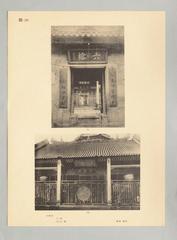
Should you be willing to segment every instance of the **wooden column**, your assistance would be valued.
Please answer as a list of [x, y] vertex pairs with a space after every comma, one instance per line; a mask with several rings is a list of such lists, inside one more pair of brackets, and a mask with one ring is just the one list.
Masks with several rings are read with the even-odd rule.
[[111, 200], [112, 197], [111, 195], [112, 193], [111, 189], [112, 191], [111, 181], [111, 159], [109, 158], [107, 158], [107, 203], [110, 204], [112, 203], [112, 198]]
[[103, 107], [102, 105], [103, 113], [104, 115], [106, 111], [105, 104], [105, 72], [102, 72], [102, 101]]
[[70, 72], [70, 85], [71, 91], [70, 89], [71, 94], [71, 98], [70, 102], [71, 102], [70, 112], [73, 113], [74, 113], [74, 74], [71, 68], [69, 69], [71, 69]]
[[57, 204], [60, 205], [61, 201], [61, 160], [58, 160], [57, 165]]
[[99, 106], [99, 81], [96, 81], [96, 104], [98, 108]]

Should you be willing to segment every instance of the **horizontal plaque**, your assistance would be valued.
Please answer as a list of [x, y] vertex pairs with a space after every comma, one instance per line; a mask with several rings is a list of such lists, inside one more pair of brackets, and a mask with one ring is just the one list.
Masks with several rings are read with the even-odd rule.
[[76, 49], [74, 50], [69, 50], [68, 53], [68, 61], [71, 63], [106, 63], [107, 61], [107, 50], [105, 49], [84, 49], [80, 50]]
[[91, 159], [87, 160], [75, 160], [74, 163], [75, 167], [95, 167], [96, 165], [96, 164], [95, 160]]

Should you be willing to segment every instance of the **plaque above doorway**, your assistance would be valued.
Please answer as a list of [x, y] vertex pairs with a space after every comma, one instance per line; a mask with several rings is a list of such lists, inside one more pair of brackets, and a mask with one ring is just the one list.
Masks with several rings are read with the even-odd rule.
[[69, 63], [107, 63], [107, 50], [105, 49], [71, 49], [73, 50], [68, 50], [68, 59]]

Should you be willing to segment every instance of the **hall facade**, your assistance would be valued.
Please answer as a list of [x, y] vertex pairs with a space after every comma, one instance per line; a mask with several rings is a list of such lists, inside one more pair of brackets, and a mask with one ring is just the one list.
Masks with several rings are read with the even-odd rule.
[[124, 115], [125, 110], [124, 87], [124, 30], [123, 26], [109, 26], [105, 27], [101, 26], [52, 26], [51, 31], [51, 53], [52, 75], [52, 127], [78, 127], [82, 126], [89, 127], [115, 127], [124, 127], [125, 123]]
[[82, 134], [78, 138], [71, 142], [55, 141], [49, 142], [43, 141], [35, 145], [35, 210], [55, 210], [70, 209], [74, 210], [91, 209], [113, 209], [136, 210], [140, 209], [140, 141], [136, 138], [121, 138], [115, 139], [105, 134], [88, 135]]

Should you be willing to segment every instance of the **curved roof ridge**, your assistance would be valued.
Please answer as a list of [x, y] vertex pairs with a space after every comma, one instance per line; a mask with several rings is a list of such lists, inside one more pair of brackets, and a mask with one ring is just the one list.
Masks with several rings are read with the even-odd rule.
[[67, 142], [60, 142], [56, 144], [51, 144], [51, 143], [42, 148], [35, 151], [35, 157], [39, 159], [40, 158], [56, 158], [60, 157], [67, 158], [73, 158], [98, 157], [102, 156], [105, 157], [113, 156], [134, 155], [139, 155], [140, 153], [140, 145], [132, 139], [133, 140], [121, 139], [109, 139], [111, 140], [95, 141], [85, 141], [81, 142], [77, 141]]

